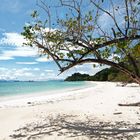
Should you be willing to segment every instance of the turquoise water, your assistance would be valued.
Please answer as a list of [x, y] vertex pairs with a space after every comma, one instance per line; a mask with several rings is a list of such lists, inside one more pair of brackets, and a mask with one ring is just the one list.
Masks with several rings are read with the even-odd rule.
[[33, 82], [0, 82], [0, 97], [12, 96], [17, 95], [25, 95], [25, 94], [27, 95], [31, 93], [35, 94], [38, 93], [43, 92], [47, 94], [51, 91], [54, 91], [68, 89], [77, 89], [82, 87], [83, 88], [87, 86], [86, 83], [87, 82], [74, 82], [58, 81], [37, 81]]

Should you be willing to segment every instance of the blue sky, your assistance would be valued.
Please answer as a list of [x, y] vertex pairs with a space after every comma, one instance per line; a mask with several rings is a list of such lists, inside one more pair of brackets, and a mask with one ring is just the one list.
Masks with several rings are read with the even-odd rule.
[[30, 80], [39, 80], [58, 79], [62, 79], [70, 75], [75, 72], [94, 74], [101, 69], [100, 67], [94, 68], [93, 68], [92, 64], [88, 64], [77, 66], [66, 72], [58, 76], [59, 71], [57, 67], [53, 61], [48, 59], [44, 57], [39, 57], [37, 48], [35, 49], [28, 47], [23, 47], [22, 44], [24, 40], [20, 34], [23, 30], [23, 26], [29, 21], [31, 21], [30, 15], [33, 10], [37, 8], [36, 4], [36, 0], [0, 0], [1, 1], [0, 8], [0, 20], [1, 18], [0, 27], [0, 79], [9, 79]]

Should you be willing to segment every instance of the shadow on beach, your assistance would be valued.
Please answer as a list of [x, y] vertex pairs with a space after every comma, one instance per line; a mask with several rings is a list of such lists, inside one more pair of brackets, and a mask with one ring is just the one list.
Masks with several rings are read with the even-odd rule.
[[64, 115], [59, 115], [55, 116], [51, 115], [40, 119], [40, 121], [27, 124], [25, 126], [14, 131], [14, 134], [10, 135], [11, 138], [19, 140], [25, 139], [30, 140], [36, 140], [49, 136], [57, 135], [58, 137], [65, 136], [65, 139], [69, 138], [79, 140], [88, 140], [86, 139], [93, 140], [120, 140], [131, 140], [136, 138], [140, 138], [140, 125], [139, 123], [135, 124], [133, 124], [122, 122], [117, 122], [113, 123], [109, 122], [100, 122], [95, 120], [97, 119], [91, 119], [90, 117], [86, 116], [84, 120], [82, 119], [78, 119], [78, 115], [70, 115], [62, 114]]

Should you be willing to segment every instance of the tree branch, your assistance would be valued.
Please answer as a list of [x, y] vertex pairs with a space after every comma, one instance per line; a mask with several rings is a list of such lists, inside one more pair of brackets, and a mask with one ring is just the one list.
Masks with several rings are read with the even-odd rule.
[[91, 0], [91, 4], [92, 2], [94, 6], [95, 6], [103, 12], [110, 16], [114, 22], [116, 27], [117, 27], [118, 30], [124, 37], [125, 35], [120, 28], [114, 16], [110, 15], [112, 14], [110, 13], [104, 9], [102, 8], [98, 5], [92, 0]]
[[94, 50], [105, 47], [106, 46], [112, 45], [116, 43], [122, 42], [123, 41], [127, 41], [140, 39], [140, 35], [136, 35], [134, 36], [133, 34], [132, 36], [119, 38], [108, 41], [105, 42], [100, 44], [96, 44], [93, 46], [93, 50]]
[[126, 37], [127, 35], [130, 24], [129, 19], [130, 19], [129, 15], [128, 4], [128, 0], [125, 0], [125, 4], [126, 12], [127, 18], [126, 16], [127, 25], [125, 33]]
[[[109, 41], [104, 42], [100, 44], [89, 45], [89, 43], [84, 40], [81, 40], [81, 44], [79, 41], [75, 41], [75, 39], [66, 38], [67, 41], [72, 42], [73, 42], [78, 45], [88, 49], [94, 51], [100, 48], [102, 48], [106, 46], [113, 45], [113, 44], [125, 41], [135, 40], [140, 39], [140, 35], [136, 35], [134, 36], [133, 34], [132, 36], [119, 38], [116, 39], [116, 38]], [[83, 41], [85, 42], [82, 42]]]
[[[46, 51], [48, 55], [50, 55], [53, 59], [59, 68], [59, 69], [63, 69], [62, 68], [58, 61], [56, 60], [60, 58], [54, 54], [51, 53], [48, 48], [46, 48], [38, 42], [34, 41], [34, 42], [38, 47], [39, 48], [40, 48]], [[55, 59], [55, 57], [56, 57], [56, 58]]]
[[105, 64], [113, 67], [119, 70], [129, 76], [131, 76], [131, 78], [138, 82], [140, 85], [139, 77], [133, 74], [134, 73], [128, 70], [128, 69], [123, 66], [121, 66], [121, 65], [111, 61], [103, 59], [92, 59], [88, 58], [86, 59], [85, 59], [73, 62], [67, 66], [62, 68], [61, 70], [60, 68], [61, 73], [60, 74], [69, 69], [77, 65], [83, 64], [86, 63], [94, 63]]

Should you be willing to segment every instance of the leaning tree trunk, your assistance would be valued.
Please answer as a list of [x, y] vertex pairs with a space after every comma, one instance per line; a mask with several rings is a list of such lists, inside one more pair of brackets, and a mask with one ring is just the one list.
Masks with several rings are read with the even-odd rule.
[[106, 60], [102, 59], [98, 61], [100, 62], [98, 63], [100, 63], [112, 66], [113, 67], [124, 73], [125, 75], [129, 76], [132, 80], [140, 85], [140, 78], [139, 74], [129, 70], [128, 68], [120, 64]]
[[140, 76], [137, 74], [136, 74], [133, 72], [122, 66], [118, 64], [117, 63], [114, 67], [116, 68], [131, 78], [132, 80], [140, 85]]
[[130, 71], [127, 67], [123, 66], [120, 64], [113, 62], [105, 60], [103, 60], [103, 64], [104, 63], [113, 67], [124, 73], [125, 75], [129, 76], [132, 80], [140, 85], [140, 78], [139, 74], [134, 72], [135, 71]]
[[140, 77], [136, 75], [132, 74], [134, 75], [131, 75], [131, 79], [133, 79], [133, 81], [134, 81], [140, 85]]
[[75, 65], [77, 65], [77, 63], [80, 64], [91, 62], [103, 64], [105, 64], [115, 68], [122, 72], [126, 75], [130, 77], [132, 80], [140, 85], [140, 76], [133, 71], [131, 71], [126, 67], [122, 65], [105, 59], [84, 59], [86, 60], [82, 60], [70, 66], [71, 67]]

